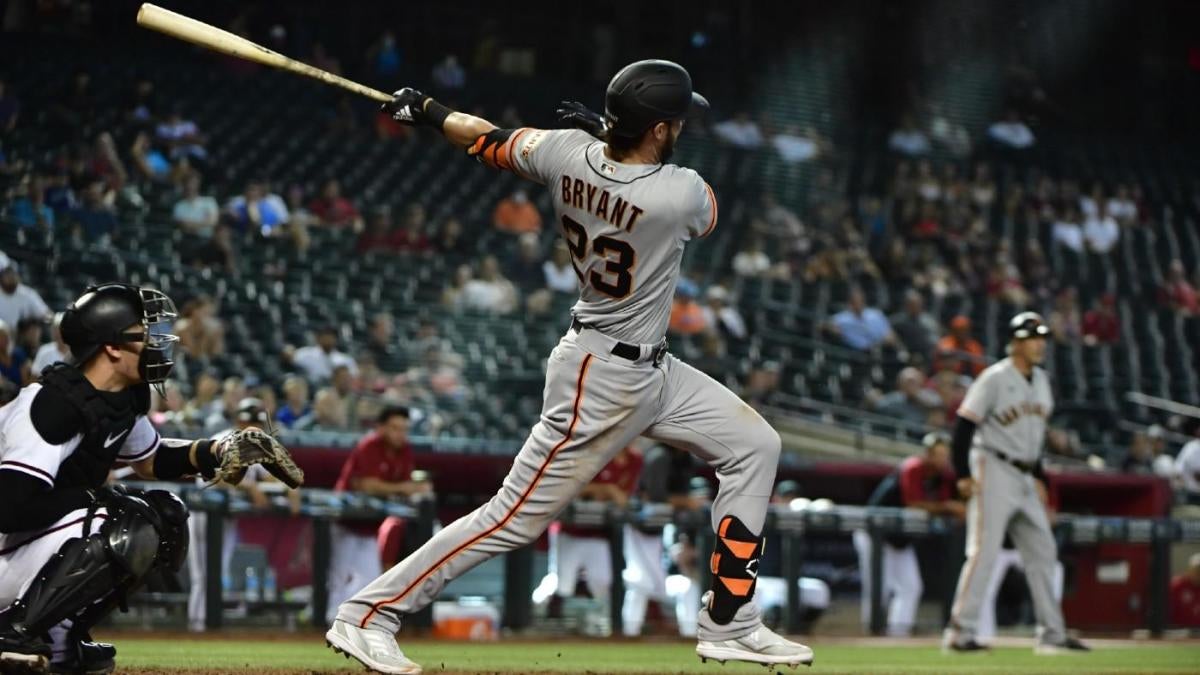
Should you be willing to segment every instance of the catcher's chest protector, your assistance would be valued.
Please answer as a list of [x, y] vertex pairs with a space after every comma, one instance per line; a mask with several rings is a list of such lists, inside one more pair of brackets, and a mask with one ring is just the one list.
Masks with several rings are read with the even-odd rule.
[[115, 393], [101, 392], [92, 387], [76, 367], [57, 365], [46, 369], [41, 377], [42, 388], [31, 407], [31, 415], [34, 425], [46, 441], [64, 443], [80, 433], [83, 438], [70, 456], [60, 465], [55, 482], [56, 487], [99, 487], [105, 483], [116, 458], [139, 416], [147, 412], [149, 405], [149, 390], [144, 384], [127, 391]]

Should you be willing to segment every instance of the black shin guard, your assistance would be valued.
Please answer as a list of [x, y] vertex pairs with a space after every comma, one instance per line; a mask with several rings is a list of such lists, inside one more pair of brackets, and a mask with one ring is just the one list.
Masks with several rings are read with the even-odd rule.
[[713, 594], [708, 609], [710, 617], [719, 624], [730, 623], [740, 607], [752, 599], [756, 584], [759, 560], [762, 554], [764, 539], [753, 533], [736, 517], [726, 516], [719, 524], [716, 544], [710, 562], [710, 569], [713, 575], [712, 590]]

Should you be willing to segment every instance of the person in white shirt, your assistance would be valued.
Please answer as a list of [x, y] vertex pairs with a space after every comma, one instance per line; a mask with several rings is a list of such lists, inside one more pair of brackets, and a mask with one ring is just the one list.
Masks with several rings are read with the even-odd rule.
[[1055, 242], [1077, 253], [1084, 251], [1084, 242], [1083, 229], [1079, 223], [1079, 213], [1072, 208], [1061, 218], [1055, 221], [1052, 227], [1052, 237]]
[[1120, 183], [1117, 188], [1115, 195], [1108, 200], [1107, 205], [1108, 212], [1120, 225], [1127, 226], [1137, 223], [1138, 209], [1136, 203], [1132, 198], [1128, 186]]
[[0, 255], [0, 281], [0, 320], [10, 326], [16, 327], [24, 318], [49, 318], [52, 313], [37, 291], [21, 282], [17, 263], [6, 256]]
[[565, 242], [558, 240], [554, 247], [550, 258], [543, 263], [543, 272], [545, 276], [546, 287], [555, 292], [574, 295], [578, 293], [579, 278], [573, 267], [569, 250]]
[[1004, 119], [996, 122], [990, 126], [987, 133], [992, 140], [1013, 149], [1026, 149], [1035, 145], [1036, 139], [1032, 131], [1020, 118], [1019, 114], [1015, 111], [1010, 111]]
[[1106, 205], [1101, 204], [1098, 213], [1095, 217], [1088, 218], [1083, 229], [1085, 238], [1090, 251], [1100, 254], [1106, 254], [1112, 250], [1119, 240], [1120, 230], [1116, 220], [1108, 214]]
[[175, 204], [173, 210], [173, 220], [186, 232], [205, 238], [210, 238], [219, 218], [219, 207], [217, 201], [211, 196], [200, 194], [201, 183], [199, 175], [193, 175], [186, 181], [184, 197]]
[[721, 285], [713, 285], [707, 291], [705, 297], [707, 303], [702, 309], [706, 323], [710, 329], [738, 340], [744, 340], [748, 333], [744, 318], [737, 309], [729, 304], [729, 291]]
[[459, 299], [464, 308], [476, 311], [490, 312], [498, 314], [509, 314], [517, 308], [517, 293], [512, 283], [500, 273], [498, 262], [494, 256], [486, 256], [481, 263], [479, 275], [466, 283]]
[[344, 365], [354, 377], [358, 374], [357, 364], [350, 356], [336, 349], [338, 340], [337, 328], [330, 326], [319, 328], [316, 334], [316, 344], [296, 349], [292, 354], [290, 360], [293, 365], [300, 369], [308, 380], [318, 383], [326, 382], [331, 379], [334, 369]]
[[180, 110], [173, 110], [165, 121], [159, 124], [156, 129], [156, 135], [158, 140], [169, 147], [172, 159], [184, 157], [200, 160], [206, 159], [208, 154], [203, 144], [204, 139], [194, 121], [184, 119]]
[[916, 156], [928, 154], [932, 148], [929, 139], [924, 132], [919, 129], [910, 115], [906, 115], [903, 119], [899, 128], [893, 131], [889, 137], [888, 146], [891, 150], [910, 156]]
[[772, 137], [771, 143], [784, 161], [788, 163], [799, 163], [814, 160], [821, 154], [824, 143], [814, 128], [810, 127], [802, 133], [799, 127], [794, 124], [785, 128], [783, 132]]
[[61, 330], [62, 312], [57, 312], [54, 317], [51, 327], [51, 341], [41, 346], [35, 355], [31, 370], [33, 375], [37, 376], [47, 367], [57, 362], [70, 362], [70, 351], [62, 337]]
[[1185, 492], [1188, 504], [1195, 506], [1200, 506], [1200, 419], [1193, 419], [1191, 423], [1191, 431], [1194, 438], [1183, 446], [1176, 458], [1174, 470], [1179, 483]]
[[713, 132], [721, 140], [736, 147], [744, 149], [754, 149], [760, 147], [764, 144], [764, 137], [758, 126], [750, 117], [748, 113], [740, 112], [732, 119], [713, 125]]

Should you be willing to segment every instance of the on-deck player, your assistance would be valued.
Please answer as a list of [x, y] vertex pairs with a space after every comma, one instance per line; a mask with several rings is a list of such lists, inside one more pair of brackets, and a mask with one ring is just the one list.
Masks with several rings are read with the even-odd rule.
[[1046, 511], [1046, 492], [1041, 452], [1054, 403], [1048, 377], [1041, 367], [1050, 331], [1040, 315], [1030, 311], [1015, 315], [1009, 325], [1008, 357], [987, 368], [970, 387], [958, 411], [952, 447], [960, 494], [968, 498], [966, 560], [960, 575], [949, 624], [944, 633], [943, 649], [955, 652], [975, 652], [988, 649], [977, 641], [980, 609], [1005, 533], [1010, 535], [1022, 557], [1039, 625], [1036, 652], [1046, 654], [1069, 650], [1087, 651], [1085, 644], [1068, 636], [1052, 587], [1057, 551]]
[[703, 658], [793, 665], [812, 662], [812, 650], [767, 630], [752, 599], [765, 517], [780, 453], [780, 437], [759, 414], [722, 385], [668, 353], [664, 339], [685, 243], [714, 231], [718, 205], [711, 189], [695, 171], [667, 163], [688, 114], [707, 108], [707, 101], [693, 91], [688, 71], [669, 61], [651, 60], [633, 63], [616, 74], [607, 88], [604, 142], [581, 130], [500, 129], [484, 119], [453, 111], [417, 90], [400, 89], [386, 107], [400, 123], [431, 127], [484, 163], [547, 186], [581, 286], [570, 327], [548, 359], [542, 413], [497, 495], [470, 515], [456, 521], [343, 605], [326, 637], [331, 646], [384, 673], [420, 673], [421, 667], [404, 657], [394, 638], [404, 616], [429, 605], [445, 584], [486, 559], [533, 541], [560, 511], [618, 451], [639, 435], [689, 450], [714, 467], [721, 483], [711, 513], [718, 540], [710, 564], [715, 574], [699, 615], [697, 654]]

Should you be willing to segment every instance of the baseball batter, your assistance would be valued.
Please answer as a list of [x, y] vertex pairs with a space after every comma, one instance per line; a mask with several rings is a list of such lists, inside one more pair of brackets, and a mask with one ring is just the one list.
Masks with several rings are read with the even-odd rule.
[[968, 498], [966, 558], [942, 644], [946, 651], [974, 652], [988, 649], [977, 641], [980, 611], [1006, 533], [1010, 535], [1022, 557], [1039, 625], [1036, 652], [1045, 654], [1069, 650], [1088, 651], [1084, 644], [1066, 634], [1063, 618], [1053, 590], [1057, 550], [1047, 514], [1041, 450], [1054, 403], [1047, 373], [1039, 367], [1044, 358], [1048, 328], [1039, 314], [1025, 311], [1010, 320], [1009, 357], [987, 368], [969, 389], [959, 409], [953, 441], [955, 467], [959, 478], [959, 492]]
[[601, 141], [585, 130], [499, 129], [486, 120], [452, 110], [414, 89], [400, 89], [385, 107], [400, 123], [430, 126], [488, 166], [512, 172], [549, 188], [558, 225], [569, 248], [581, 288], [570, 327], [548, 359], [542, 412], [498, 493], [487, 504], [450, 525], [343, 605], [326, 637], [329, 645], [380, 672], [412, 674], [422, 669], [403, 655], [393, 638], [405, 615], [429, 605], [447, 583], [488, 558], [534, 541], [571, 499], [627, 444], [639, 435], [689, 450], [714, 467], [721, 484], [712, 509], [712, 524], [718, 536], [710, 565], [715, 574], [699, 615], [697, 654], [704, 658], [793, 665], [812, 663], [811, 649], [784, 639], [766, 628], [752, 599], [766, 511], [780, 454], [780, 437], [756, 412], [726, 388], [668, 353], [664, 339], [685, 243], [713, 232], [719, 218], [714, 192], [695, 171], [667, 163], [688, 115], [708, 107], [706, 99], [693, 92], [689, 73], [676, 63], [651, 59], [626, 66], [609, 82], [604, 120], [575, 103], [563, 117], [603, 137]]

